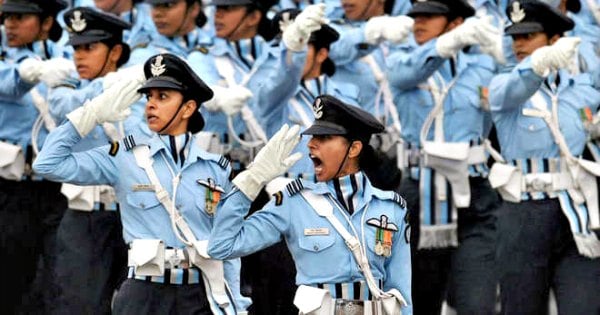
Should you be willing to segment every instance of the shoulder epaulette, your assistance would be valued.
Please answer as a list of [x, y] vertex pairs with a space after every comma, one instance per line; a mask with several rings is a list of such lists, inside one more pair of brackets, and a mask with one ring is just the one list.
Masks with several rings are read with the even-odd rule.
[[393, 192], [392, 191], [393, 197], [392, 195], [392, 200], [400, 205], [401, 208], [405, 209], [406, 207], [406, 203], [405, 199], [398, 194], [399, 193]]
[[346, 24], [346, 20], [339, 18], [340, 19], [335, 19], [330, 21], [330, 23], [340, 25]]
[[228, 159], [221, 155], [218, 160], [217, 163], [222, 169], [227, 170], [230, 164], [230, 161]]
[[123, 139], [123, 143], [125, 147], [126, 150], [128, 151], [132, 149], [136, 146], [135, 140], [133, 136], [134, 135], [128, 135]]
[[289, 196], [292, 196], [297, 193], [301, 191], [305, 188], [301, 179], [296, 179], [287, 185], [286, 186], [285, 190], [286, 189]]

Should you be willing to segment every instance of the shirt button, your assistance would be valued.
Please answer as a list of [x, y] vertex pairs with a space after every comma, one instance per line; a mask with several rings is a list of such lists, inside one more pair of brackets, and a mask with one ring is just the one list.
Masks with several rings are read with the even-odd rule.
[[140, 203], [139, 205], [141, 208], [145, 208], [145, 204], [144, 203]]
[[315, 244], [313, 248], [316, 252], [317, 250], [318, 252], [319, 248], [318, 244]]
[[535, 130], [535, 126], [533, 125], [531, 125], [528, 127], [529, 131], [534, 131]]

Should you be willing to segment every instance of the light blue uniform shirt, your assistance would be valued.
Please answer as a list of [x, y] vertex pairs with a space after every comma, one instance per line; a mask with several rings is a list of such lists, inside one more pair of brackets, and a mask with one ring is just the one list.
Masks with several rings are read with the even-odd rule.
[[[506, 159], [511, 160], [525, 158], [544, 158], [559, 157], [559, 150], [546, 123], [542, 118], [526, 116], [521, 112], [525, 108], [534, 108], [530, 98], [545, 85], [544, 78], [533, 72], [529, 56], [509, 72], [499, 74], [493, 78], [490, 84], [490, 102], [492, 113], [492, 117], [496, 126], [502, 155]], [[581, 154], [586, 142], [586, 133], [580, 112], [586, 108], [595, 113], [600, 102], [599, 81], [587, 73], [578, 75], [574, 77], [564, 70], [559, 71], [560, 82], [557, 87], [558, 97], [558, 115], [560, 130], [564, 136], [572, 154], [576, 156]], [[542, 93], [548, 110], [552, 111], [552, 107], [549, 94]]]
[[[383, 99], [380, 97], [380, 104], [376, 104], [377, 96], [380, 86], [376, 79], [374, 71], [369, 64], [361, 59], [367, 55], [371, 55], [380, 72], [385, 73], [385, 51], [389, 50], [385, 42], [380, 45], [371, 45], [366, 43], [364, 33], [366, 21], [351, 21], [339, 19], [333, 21], [330, 25], [340, 34], [340, 38], [331, 45], [329, 55], [336, 65], [336, 71], [334, 78], [336, 81], [354, 84], [360, 87], [358, 98], [358, 102], [363, 109], [374, 115], [383, 111], [377, 109], [383, 108]], [[383, 117], [375, 117], [379, 119]]]
[[[245, 256], [274, 244], [284, 238], [296, 265], [296, 284], [314, 286], [321, 283], [344, 283], [364, 281], [364, 277], [344, 240], [333, 227], [326, 218], [319, 216], [293, 185], [326, 197], [332, 205], [334, 214], [349, 232], [356, 231], [356, 236], [364, 246], [374, 278], [383, 281], [385, 290], [398, 289], [410, 306], [401, 309], [403, 314], [412, 314], [411, 291], [410, 287], [411, 275], [410, 248], [406, 236], [408, 223], [405, 208], [400, 205], [400, 198], [393, 192], [380, 190], [373, 187], [365, 176], [361, 174], [364, 185], [352, 216], [339, 207], [339, 202], [335, 201], [335, 192], [333, 187], [327, 183], [314, 183], [298, 180], [287, 186], [280, 194], [279, 202], [274, 198], [263, 209], [244, 219], [252, 202], [240, 191], [235, 189], [225, 199], [221, 209], [216, 215], [214, 228], [210, 236], [208, 252], [213, 257], [222, 259]], [[379, 219], [386, 215], [387, 221], [396, 225], [399, 230], [392, 235], [392, 245], [390, 258], [375, 254], [376, 228], [366, 223], [370, 219]], [[317, 235], [310, 235], [306, 229], [320, 229], [328, 232]]]
[[130, 30], [125, 30], [123, 36], [123, 40], [129, 45], [132, 50], [139, 47], [143, 47], [151, 43], [153, 39], [158, 35], [155, 25], [151, 18], [149, 5], [145, 3], [138, 3], [134, 5], [133, 10], [122, 13], [120, 17], [125, 21], [131, 24], [132, 26]]
[[[402, 125], [402, 137], [408, 142], [415, 145], [420, 145], [419, 135], [425, 119], [434, 107], [434, 103], [426, 80], [437, 72], [441, 75], [441, 83], [438, 76], [437, 85], [449, 85], [453, 78], [451, 72], [449, 59], [442, 58], [437, 53], [435, 46], [437, 39], [433, 39], [420, 46], [404, 46], [390, 54], [387, 60], [388, 64], [387, 74], [390, 86]], [[456, 81], [449, 91], [444, 103], [444, 140], [448, 142], [467, 142], [478, 139], [484, 135], [484, 116], [486, 115], [481, 106], [486, 100], [480, 94], [480, 89], [486, 88], [493, 74], [494, 65], [491, 59], [486, 56], [459, 52], [455, 62]], [[433, 123], [428, 133], [428, 140], [434, 139]]]
[[[46, 97], [47, 87], [42, 83], [34, 85], [22, 81], [18, 73], [19, 62], [29, 57], [39, 58], [43, 60], [54, 57], [70, 58], [70, 51], [48, 40], [31, 43], [28, 47], [10, 48], [2, 47], [6, 57], [0, 64], [0, 140], [20, 144], [25, 152], [27, 145], [31, 144], [31, 130], [34, 122], [39, 114], [38, 110], [34, 107], [32, 99], [29, 91], [35, 87], [42, 97]], [[42, 145], [48, 131], [43, 127], [37, 139], [38, 146]]]
[[[145, 171], [138, 166], [132, 151], [127, 149], [133, 143], [140, 145], [149, 145], [150, 155], [154, 160], [153, 167], [163, 188], [168, 192], [179, 212], [183, 216], [198, 240], [207, 240], [214, 221], [213, 216], [206, 211], [208, 199], [209, 188], [199, 183], [210, 180], [227, 192], [231, 190], [231, 184], [229, 180], [231, 169], [225, 159], [221, 156], [205, 152], [197, 146], [195, 136], [190, 141], [185, 162], [181, 168], [175, 163], [166, 145], [157, 135], [139, 140], [135, 136], [121, 142], [116, 155], [109, 155], [110, 146], [103, 146], [82, 152], [72, 153], [72, 147], [82, 139], [71, 123], [67, 122], [56, 129], [48, 136], [47, 149], [41, 151], [34, 165], [34, 169], [48, 179], [80, 185], [99, 185], [104, 184], [113, 186], [120, 202], [124, 241], [129, 244], [136, 239], [161, 239], [168, 247], [183, 248], [184, 244], [177, 239], [171, 227], [169, 214], [157, 198], [154, 191], [142, 188], [151, 184]], [[224, 261], [225, 277], [231, 284], [238, 306], [246, 307], [248, 302], [240, 300], [239, 287], [235, 287], [239, 282], [239, 260]], [[176, 175], [182, 176], [174, 199], [172, 178]]]
[[[240, 41], [240, 52], [235, 43], [218, 38], [214, 39], [214, 45], [206, 48], [205, 52], [195, 51], [188, 56], [188, 60], [191, 66], [208, 85], [230, 86], [225, 76], [233, 74], [233, 81], [237, 84], [242, 84], [253, 93], [253, 97], [248, 100], [248, 105], [258, 122], [263, 122], [261, 115], [262, 109], [282, 104], [292, 97], [298, 85], [304, 64], [305, 52], [291, 52], [283, 45], [276, 45], [272, 46], [259, 36]], [[227, 125], [227, 117], [222, 111], [212, 112], [202, 106], [201, 110], [206, 122], [204, 130], [214, 132], [221, 135], [229, 132]], [[246, 126], [239, 113], [233, 116], [233, 125], [237, 134], [243, 134], [246, 130]], [[256, 51], [255, 56], [251, 57], [248, 51], [252, 40]], [[262, 125], [265, 131], [269, 127]]]

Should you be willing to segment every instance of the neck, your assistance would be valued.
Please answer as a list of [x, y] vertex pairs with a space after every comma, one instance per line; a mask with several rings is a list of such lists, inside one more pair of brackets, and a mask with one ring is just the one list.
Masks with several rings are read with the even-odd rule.
[[237, 31], [230, 35], [229, 40], [231, 41], [235, 41], [252, 38], [256, 36], [258, 32], [258, 27], [256, 26], [257, 27], [253, 27], [246, 29], [238, 29]]

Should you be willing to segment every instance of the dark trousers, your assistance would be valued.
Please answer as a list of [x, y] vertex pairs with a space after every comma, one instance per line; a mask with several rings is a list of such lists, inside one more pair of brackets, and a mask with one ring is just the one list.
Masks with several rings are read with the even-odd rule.
[[41, 314], [49, 312], [56, 304], [56, 298], [57, 286], [55, 278], [56, 254], [56, 230], [66, 207], [66, 200], [60, 192], [60, 184], [46, 181], [23, 181], [19, 182], [0, 179], [0, 260], [2, 264], [0, 271], [0, 302], [3, 314], [15, 314], [30, 313]]
[[113, 314], [118, 315], [143, 314], [172, 315], [179, 314], [212, 315], [205, 291], [203, 283], [182, 285], [168, 285], [131, 279], [126, 279], [121, 286], [116, 296], [114, 303]]
[[118, 211], [97, 211], [87, 212], [68, 209], [65, 214], [60, 224], [57, 235], [58, 258], [57, 273], [59, 292], [56, 314], [110, 314], [111, 301], [114, 292], [127, 276], [127, 247], [122, 237], [122, 227]]
[[413, 311], [415, 315], [432, 314], [440, 314], [442, 302], [446, 299], [457, 310], [458, 314], [494, 314], [497, 280], [495, 270], [496, 212], [500, 204], [500, 200], [496, 192], [491, 188], [486, 178], [470, 178], [471, 198], [471, 203], [469, 208], [458, 209], [458, 226], [457, 233], [459, 245], [457, 248], [429, 249], [418, 250], [420, 217], [419, 182], [405, 177], [402, 181], [399, 192], [406, 200], [410, 215], [411, 233], [412, 285]]
[[600, 258], [590, 259], [578, 254], [567, 220], [561, 210], [558, 199], [546, 199], [535, 201], [524, 201], [520, 203], [505, 202], [499, 211], [498, 226], [498, 247], [497, 254], [503, 314], [547, 314], [549, 288], [553, 288], [557, 301], [559, 314], [573, 315], [584, 314], [600, 314]]

